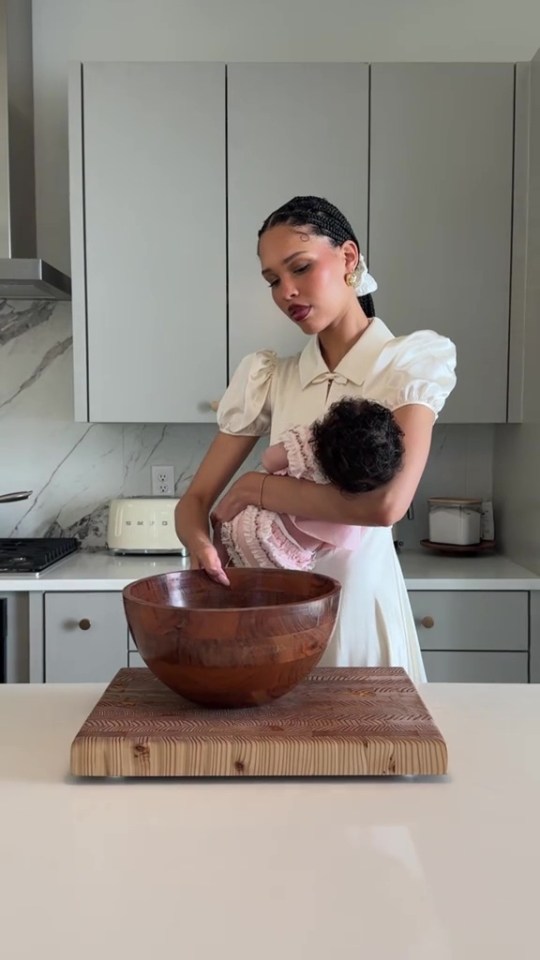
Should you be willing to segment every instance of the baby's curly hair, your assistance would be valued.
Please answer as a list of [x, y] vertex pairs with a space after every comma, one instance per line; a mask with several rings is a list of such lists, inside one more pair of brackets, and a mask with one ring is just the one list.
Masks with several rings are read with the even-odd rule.
[[358, 398], [345, 398], [332, 404], [324, 417], [312, 425], [311, 443], [316, 461], [330, 482], [346, 493], [354, 494], [373, 490], [388, 483], [402, 467], [404, 450], [403, 433], [390, 410], [375, 402]]

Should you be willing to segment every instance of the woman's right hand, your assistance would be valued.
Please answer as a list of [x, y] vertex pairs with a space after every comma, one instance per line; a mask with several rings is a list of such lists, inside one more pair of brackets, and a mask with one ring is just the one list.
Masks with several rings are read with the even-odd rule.
[[221, 558], [209, 535], [209, 513], [212, 505], [223, 491], [256, 443], [258, 437], [246, 436], [236, 436], [219, 433], [214, 439], [210, 448], [203, 460], [188, 489], [178, 502], [175, 513], [176, 531], [181, 542], [186, 545], [190, 555], [192, 569], [203, 569], [212, 580], [225, 586], [230, 586], [230, 582], [225, 572]]
[[190, 549], [190, 569], [203, 569], [212, 580], [225, 586], [230, 586], [230, 582], [225, 572], [217, 550], [212, 544], [209, 539], [205, 538], [197, 542], [195, 546]]

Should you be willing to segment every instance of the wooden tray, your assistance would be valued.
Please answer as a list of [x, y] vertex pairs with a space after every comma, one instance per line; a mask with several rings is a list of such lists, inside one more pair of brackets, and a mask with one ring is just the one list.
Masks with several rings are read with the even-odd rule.
[[167, 688], [146, 668], [120, 669], [78, 733], [71, 747], [71, 773], [76, 776], [105, 777], [287, 777], [391, 775], [444, 775], [447, 770], [446, 742], [403, 668], [319, 668], [289, 694], [265, 706], [230, 710], [207, 709], [189, 703]]
[[485, 540], [475, 544], [466, 545], [454, 544], [446, 544], [428, 540], [427, 538], [420, 541], [421, 546], [434, 552], [451, 556], [475, 556], [481, 554], [494, 552], [496, 548], [496, 544], [495, 540]]

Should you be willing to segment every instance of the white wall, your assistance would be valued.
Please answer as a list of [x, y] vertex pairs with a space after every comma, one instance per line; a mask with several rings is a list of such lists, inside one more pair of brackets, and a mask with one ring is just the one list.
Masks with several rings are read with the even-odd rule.
[[397, 61], [529, 61], [540, 45], [540, 0], [439, 0], [295, 0], [33, 0], [34, 40], [38, 241], [41, 255], [60, 268], [69, 271], [67, 112], [67, 67], [70, 60], [258, 60]]
[[526, 252], [527, 268], [525, 291], [524, 382], [524, 424], [497, 425], [495, 435], [494, 466], [495, 483], [494, 488], [499, 536], [506, 552], [524, 565], [540, 574], [540, 283], [540, 60], [537, 56], [531, 66], [531, 82], [529, 164], [529, 179]]
[[494, 495], [497, 533], [500, 544], [507, 555], [536, 573], [540, 575], [540, 424], [499, 425], [496, 429], [494, 456]]

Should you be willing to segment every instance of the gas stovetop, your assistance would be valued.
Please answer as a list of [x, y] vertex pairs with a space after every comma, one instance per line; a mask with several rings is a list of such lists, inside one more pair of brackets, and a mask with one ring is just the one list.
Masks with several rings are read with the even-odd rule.
[[80, 543], [76, 538], [0, 538], [0, 574], [11, 573], [38, 573], [48, 568], [60, 560], [79, 549]]

